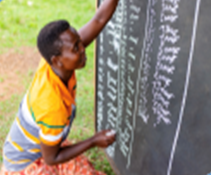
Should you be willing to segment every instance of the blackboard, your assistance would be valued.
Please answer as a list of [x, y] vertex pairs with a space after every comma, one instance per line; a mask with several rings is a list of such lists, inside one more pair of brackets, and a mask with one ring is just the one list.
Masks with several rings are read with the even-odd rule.
[[[126, 175], [208, 175], [211, 171], [211, 0], [120, 0], [117, 10], [111, 20], [97, 39], [96, 54], [96, 130], [100, 131], [104, 129], [114, 129], [117, 133], [117, 140], [113, 145], [106, 149], [106, 153], [117, 174]], [[99, 0], [98, 2], [99, 6], [103, 0]]]

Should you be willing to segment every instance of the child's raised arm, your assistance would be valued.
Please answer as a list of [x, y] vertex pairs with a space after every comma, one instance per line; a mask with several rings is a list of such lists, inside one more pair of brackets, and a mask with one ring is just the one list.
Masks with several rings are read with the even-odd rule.
[[104, 1], [97, 11], [93, 18], [85, 25], [78, 31], [84, 46], [85, 47], [89, 45], [98, 35], [106, 24], [109, 21], [113, 14], [115, 10], [119, 0], [104, 0]]

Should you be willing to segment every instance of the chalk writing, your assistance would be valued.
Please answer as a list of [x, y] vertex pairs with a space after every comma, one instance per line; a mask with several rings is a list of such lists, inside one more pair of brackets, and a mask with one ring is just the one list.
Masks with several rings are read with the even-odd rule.
[[[111, 129], [112, 128], [118, 132], [116, 133], [119, 133], [118, 129], [119, 129], [122, 122], [123, 100], [124, 102], [125, 94], [125, 88], [126, 90], [125, 83], [125, 73], [120, 70], [124, 70], [126, 64], [125, 59], [121, 59], [126, 53], [126, 49], [123, 48], [126, 47], [126, 43], [127, 37], [124, 33], [122, 26], [126, 22], [126, 18], [124, 18], [126, 10], [125, 11], [126, 6], [124, 1], [120, 1], [116, 13], [115, 13], [113, 21], [112, 22], [111, 20], [107, 26], [108, 29], [107, 36], [112, 38], [109, 43], [114, 51], [113, 53], [109, 53], [111, 57], [108, 59], [107, 64], [110, 70], [117, 73], [118, 70], [118, 82], [114, 79], [113, 78], [109, 72], [108, 71], [107, 78], [108, 78], [107, 83], [108, 89], [110, 89], [108, 92], [109, 99], [110, 97], [112, 101], [113, 102], [108, 104], [108, 119], [109, 125], [107, 125], [107, 128]], [[115, 149], [116, 143], [107, 148], [107, 152], [110, 157], [114, 157], [115, 153]], [[114, 53], [117, 55], [117, 60], [115, 60], [115, 61], [110, 58], [112, 58]], [[118, 92], [117, 94], [117, 90], [118, 88]], [[113, 31], [108, 31], [111, 30]], [[117, 109], [118, 106], [118, 111]]]
[[[102, 55], [98, 58], [99, 60], [99, 68], [97, 73], [98, 75], [98, 81], [97, 98], [98, 98], [97, 101], [97, 114], [98, 118], [97, 123], [97, 127], [98, 131], [101, 131], [102, 130], [102, 126], [103, 118], [104, 107], [103, 102], [104, 104], [105, 97], [103, 92], [104, 88], [103, 84], [105, 75], [103, 68], [100, 66], [104, 65], [104, 62], [102, 57], [100, 57], [104, 54], [104, 50], [103, 47], [100, 47], [100, 55]], [[100, 42], [103, 42], [103, 38], [104, 36], [102, 33], [100, 36]]]
[[[118, 63], [120, 70], [119, 68], [118, 77], [118, 83], [119, 81], [118, 88], [118, 104], [117, 102], [118, 109], [117, 118], [116, 129], [118, 133], [122, 133], [121, 128], [123, 121], [122, 116], [123, 116], [125, 96], [126, 96], [126, 87], [127, 89], [125, 77], [126, 75], [126, 64], [127, 64], [125, 59], [126, 55], [128, 35], [125, 35], [126, 31], [126, 28], [121, 28], [121, 40], [120, 42], [121, 46], [120, 53], [118, 56]], [[125, 1], [120, 1], [120, 7], [117, 13], [121, 14], [123, 18], [122, 17], [121, 26], [122, 26], [126, 25], [127, 21], [127, 17], [126, 19], [127, 13], [127, 9], [126, 11], [127, 6]], [[117, 142], [119, 146], [125, 142], [124, 138], [119, 135], [118, 140], [118, 142]], [[120, 151], [121, 151], [123, 155], [127, 155], [127, 153], [125, 153], [125, 149], [122, 149], [121, 147]], [[133, 56], [132, 54], [131, 56]]]
[[139, 101], [138, 116], [140, 116], [142, 118], [143, 122], [147, 124], [149, 119], [149, 117], [147, 105], [148, 101], [147, 94], [149, 86], [149, 78], [151, 67], [150, 63], [152, 59], [150, 54], [153, 50], [152, 47], [154, 39], [156, 17], [157, 15], [156, 11], [154, 9], [157, 2], [158, 1], [150, 1], [148, 2], [147, 15], [145, 30], [145, 34], [144, 45], [142, 52], [140, 67], [140, 73], [141, 77], [139, 78], [140, 82], [140, 92]]
[[174, 24], [178, 18], [178, 14], [177, 13], [179, 5], [180, 0], [162, 0], [162, 8], [160, 18], [161, 25], [159, 29], [160, 31], [160, 45], [158, 50], [157, 59], [157, 63], [155, 69], [153, 85], [152, 91], [153, 99], [153, 104], [152, 108], [153, 112], [156, 116], [156, 121], [154, 125], [155, 127], [162, 122], [166, 124], [171, 124], [171, 118], [170, 120], [171, 114], [169, 108], [170, 103], [171, 99], [175, 97], [173, 93], [168, 90], [168, 88], [172, 81], [170, 77], [175, 71], [175, 67], [174, 63], [178, 56], [180, 49], [177, 44], [180, 38], [179, 34], [179, 30], [173, 27], [173, 23]]
[[129, 16], [129, 21], [128, 21], [130, 24], [128, 32], [128, 38], [127, 42], [130, 47], [127, 50], [126, 58], [127, 62], [127, 73], [125, 78], [127, 85], [126, 83], [127, 92], [125, 96], [125, 102], [124, 100], [125, 105], [124, 124], [124, 128], [121, 132], [123, 133], [119, 136], [121, 137], [121, 142], [120, 149], [127, 160], [127, 164], [126, 168], [129, 168], [131, 164], [132, 149], [134, 137], [134, 132], [136, 121], [136, 114], [134, 108], [136, 101], [134, 100], [136, 96], [136, 92], [135, 88], [138, 81], [134, 81], [132, 77], [136, 76], [137, 72], [135, 68], [137, 63], [138, 59], [136, 51], [141, 49], [137, 47], [139, 46], [140, 40], [139, 31], [138, 33], [134, 30], [135, 26], [140, 19], [141, 7], [138, 7], [138, 6], [134, 1], [133, 4], [129, 3], [130, 4], [129, 8], [131, 9], [131, 13]]

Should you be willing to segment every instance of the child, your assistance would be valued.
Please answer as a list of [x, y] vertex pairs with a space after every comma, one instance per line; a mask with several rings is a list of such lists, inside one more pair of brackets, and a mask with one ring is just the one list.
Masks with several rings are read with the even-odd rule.
[[98, 133], [88, 139], [78, 143], [70, 145], [65, 144], [64, 141], [68, 134], [73, 120], [75, 116], [76, 106], [75, 100], [76, 92], [76, 85], [75, 70], [85, 67], [86, 59], [85, 49], [97, 36], [112, 16], [118, 3], [118, 0], [105, 0], [96, 13], [92, 20], [89, 22], [77, 32], [74, 28], [70, 26], [68, 22], [64, 20], [55, 21], [48, 24], [40, 31], [37, 42], [38, 48], [43, 57], [30, 87], [23, 99], [20, 105], [19, 111], [6, 139], [3, 150], [3, 166], [1, 172], [2, 175], [18, 174], [22, 175], [35, 174], [33, 175], [50, 174], [52, 175], [57, 174], [61, 175], [72, 174], [94, 174], [104, 174], [94, 170], [91, 165], [84, 156], [78, 156], [85, 151], [96, 146], [104, 148], [113, 143], [115, 139], [115, 134], [107, 130]]

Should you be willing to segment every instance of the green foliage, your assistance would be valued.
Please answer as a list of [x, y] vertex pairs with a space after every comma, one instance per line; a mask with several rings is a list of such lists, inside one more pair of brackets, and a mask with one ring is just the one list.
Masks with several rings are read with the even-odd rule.
[[[36, 46], [36, 38], [39, 31], [45, 24], [51, 21], [59, 19], [65, 19], [69, 21], [72, 26], [78, 29], [91, 19], [95, 11], [95, 0], [64, 0], [60, 1], [56, 0], [5, 0], [0, 3], [0, 41], [1, 45], [0, 49], [0, 53], [6, 52], [10, 48], [18, 48], [22, 46]], [[92, 44], [86, 51], [88, 59], [87, 64], [85, 68], [76, 72], [78, 81], [77, 88], [77, 116], [74, 122], [69, 138], [74, 141], [86, 139], [94, 134], [94, 44]], [[20, 102], [24, 94], [24, 91], [19, 94], [15, 94], [8, 100], [0, 102], [0, 127], [1, 136], [0, 134], [0, 150], [1, 152], [2, 146], [17, 111]], [[111, 168], [104, 154], [97, 148], [88, 151], [86, 154], [90, 159], [97, 169], [105, 172], [108, 174], [113, 175]], [[20, 83], [24, 85], [26, 90], [28, 87], [33, 76], [35, 70], [29, 70], [24, 76], [17, 73], [20, 77], [21, 81]], [[4, 81], [3, 77], [0, 77], [0, 82]], [[0, 155], [0, 163], [2, 158]]]

